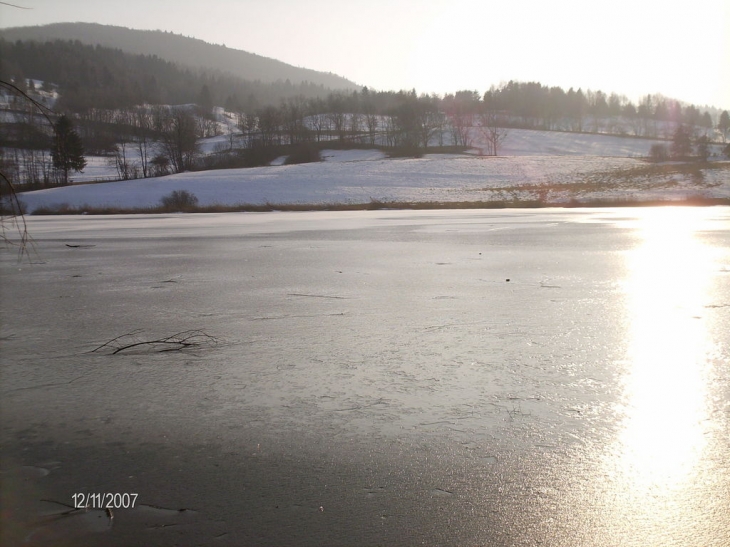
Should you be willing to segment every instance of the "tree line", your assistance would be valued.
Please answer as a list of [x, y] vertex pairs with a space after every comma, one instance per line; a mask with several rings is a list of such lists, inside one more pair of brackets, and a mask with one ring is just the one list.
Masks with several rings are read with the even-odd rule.
[[[350, 93], [331, 93], [323, 98], [290, 97], [282, 100], [278, 106], [269, 105], [251, 111], [214, 109], [209, 90], [204, 85], [198, 95], [198, 104], [178, 106], [144, 105], [114, 109], [92, 108], [68, 117], [74, 120], [75, 130], [86, 153], [108, 156], [120, 179], [158, 176], [198, 169], [246, 167], [265, 165], [279, 155], [289, 155], [291, 161], [312, 161], [318, 159], [318, 150], [324, 147], [380, 147], [393, 156], [418, 156], [429, 151], [457, 151], [472, 147], [477, 136], [484, 155], [497, 155], [509, 128], [535, 125], [535, 119], [517, 115], [507, 99], [516, 86], [510, 84], [502, 89], [492, 89], [480, 97], [476, 92], [461, 91], [443, 96], [418, 94], [414, 91], [380, 92], [364, 89]], [[3, 155], [6, 171], [17, 173], [17, 182], [33, 188], [66, 182], [68, 177], [53, 176], [52, 132], [31, 109], [16, 113], [16, 122], [5, 127], [17, 131], [3, 131], [3, 144], [11, 150]], [[672, 157], [688, 158], [693, 146], [706, 159], [711, 141], [704, 130], [707, 124], [690, 125], [692, 118], [677, 118], [678, 122], [657, 117], [656, 108], [647, 122], [665, 123], [671, 132], [672, 146], [652, 146], [649, 156], [657, 162]], [[201, 139], [224, 134], [221, 121], [227, 121], [226, 140], [218, 143], [213, 154], [201, 155], [198, 145]], [[730, 117], [725, 110], [719, 117], [716, 127], [720, 139], [725, 143], [730, 129]], [[588, 94], [587, 113], [595, 108], [600, 94]], [[680, 106], [673, 113], [694, 111]], [[581, 96], [567, 92], [564, 98]]]
[[[21, 86], [30, 79], [53, 83], [60, 95], [58, 110], [79, 114], [92, 109], [115, 109], [144, 104], [197, 104], [203, 107], [217, 104], [229, 111], [253, 112], [267, 106], [279, 107], [283, 101], [294, 97], [331, 103], [332, 90], [309, 83], [293, 84], [287, 80], [269, 84], [244, 80], [223, 72], [195, 70], [184, 68], [155, 56], [135, 55], [106, 47], [85, 45], [78, 41], [55, 41], [42, 43], [30, 41], [9, 42], [0, 38], [0, 79]], [[671, 123], [710, 130], [717, 121], [709, 111], [658, 95], [645, 95], [636, 104], [619, 94], [549, 87], [536, 82], [510, 82], [494, 87], [482, 95], [475, 91], [464, 91], [430, 99], [437, 101], [439, 110], [445, 111], [457, 104], [477, 114], [480, 102], [489, 104], [491, 110], [502, 112], [509, 127], [633, 135], [642, 137], [671, 139], [674, 128]], [[334, 93], [347, 111], [367, 115], [369, 109], [383, 115], [400, 101], [402, 92], [388, 92], [355, 93]], [[320, 105], [310, 105], [310, 110], [321, 110]]]
[[[714, 137], [726, 143], [730, 127], [728, 111], [716, 114], [657, 95], [645, 95], [637, 105], [617, 94], [549, 87], [533, 82], [511, 82], [491, 88], [483, 94], [467, 89], [443, 95], [419, 94], [415, 91], [378, 91], [367, 88], [350, 92], [336, 92], [304, 86], [310, 93], [296, 93], [298, 87], [285, 84], [259, 87], [273, 92], [241, 101], [237, 86], [250, 84], [229, 76], [195, 73], [154, 57], [127, 54], [108, 48], [87, 46], [76, 42], [35, 43], [18, 42], [11, 44], [0, 40], [0, 52], [3, 56], [0, 80], [4, 78], [71, 120], [85, 154], [108, 156], [120, 179], [157, 176], [190, 170], [265, 165], [278, 155], [287, 154], [292, 161], [315, 161], [322, 146], [364, 146], [385, 148], [391, 156], [418, 156], [430, 150], [466, 150], [478, 139], [483, 154], [497, 155], [510, 128], [603, 133], [678, 140], [679, 127], [702, 154]], [[0, 137], [4, 172], [15, 173], [17, 182], [33, 188], [67, 182], [68, 170], [60, 178], [52, 156], [53, 132], [33, 104], [9, 102], [8, 113]], [[200, 155], [199, 139], [221, 135], [223, 122], [228, 125], [226, 142], [218, 144], [214, 154]], [[652, 158], [688, 156], [686, 145], [651, 149]]]

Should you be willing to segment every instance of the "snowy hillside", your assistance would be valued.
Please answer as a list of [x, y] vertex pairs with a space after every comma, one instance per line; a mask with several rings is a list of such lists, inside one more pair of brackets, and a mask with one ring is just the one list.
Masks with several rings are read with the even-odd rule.
[[[200, 206], [275, 205], [302, 204], [363, 204], [375, 200], [383, 202], [456, 202], [532, 200], [559, 202], [604, 199], [681, 199], [689, 196], [730, 197], [730, 163], [715, 161], [703, 167], [690, 164], [650, 164], [644, 161], [652, 144], [667, 142], [636, 138], [593, 134], [510, 129], [500, 148], [498, 157], [481, 155], [487, 146], [480, 131], [474, 128], [471, 135], [472, 148], [465, 154], [427, 154], [422, 158], [388, 158], [380, 149], [322, 150], [322, 162], [285, 166], [283, 156], [264, 167], [188, 172], [163, 177], [107, 182], [119, 178], [111, 158], [89, 156], [83, 173], [73, 173], [74, 185], [23, 193], [20, 197], [31, 213], [39, 208], [145, 208], [159, 206], [160, 199], [176, 189], [194, 193]], [[236, 128], [232, 118], [220, 109], [216, 110], [220, 135], [199, 141], [202, 155], [213, 154], [234, 145], [231, 137]], [[128, 161], [137, 161], [135, 147], [128, 147]], [[712, 152], [720, 157], [718, 147]]]
[[131, 208], [157, 206], [161, 197], [175, 190], [186, 190], [198, 196], [199, 205], [367, 203], [371, 201], [434, 201], [445, 202], [540, 199], [553, 202], [594, 199], [680, 199], [687, 196], [730, 197], [730, 163], [716, 162], [703, 169], [683, 166], [654, 166], [636, 158], [569, 155], [563, 156], [534, 155], [492, 157], [456, 155], [429, 155], [419, 159], [388, 159], [378, 150], [356, 150], [346, 151], [324, 150], [324, 162], [296, 165], [181, 173], [165, 177], [62, 187], [21, 194], [30, 212], [40, 207], [110, 207]]
[[[504, 142], [499, 151], [500, 155], [510, 156], [561, 155], [599, 156], [618, 157], [646, 157], [652, 144], [666, 141], [659, 141], [629, 137], [566, 132], [549, 132], [533, 130], [510, 129]], [[475, 135], [476, 146], [480, 146], [481, 140]]]

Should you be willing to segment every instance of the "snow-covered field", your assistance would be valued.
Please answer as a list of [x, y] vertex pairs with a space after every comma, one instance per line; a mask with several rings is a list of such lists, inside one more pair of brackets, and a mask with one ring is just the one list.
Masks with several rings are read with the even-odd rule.
[[[653, 141], [624, 137], [521, 130], [510, 130], [498, 157], [479, 156], [477, 139], [471, 154], [461, 155], [430, 154], [418, 159], [388, 159], [380, 150], [325, 150], [322, 154], [324, 162], [285, 166], [282, 159], [267, 167], [184, 173], [157, 178], [69, 186], [21, 194], [30, 212], [40, 207], [151, 207], [159, 204], [160, 198], [175, 190], [185, 190], [194, 193], [201, 206], [255, 204], [333, 204], [366, 203], [370, 201], [447, 202], [529, 199], [541, 199], [553, 202], [598, 199], [678, 199], [689, 196], [730, 197], [730, 164], [713, 162], [711, 167], [653, 166], [638, 158], [646, 155]], [[86, 173], [73, 178], [78, 182], [114, 175], [114, 169], [102, 158], [90, 158]], [[205, 152], [228, 137], [220, 136], [203, 143]]]

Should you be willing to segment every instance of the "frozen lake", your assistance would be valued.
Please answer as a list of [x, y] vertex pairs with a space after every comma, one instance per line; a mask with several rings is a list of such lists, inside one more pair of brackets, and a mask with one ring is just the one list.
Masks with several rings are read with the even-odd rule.
[[[727, 547], [730, 534], [730, 208], [625, 208], [619, 209], [448, 211], [384, 211], [99, 217], [30, 217], [27, 224], [36, 244], [30, 259], [19, 263], [13, 250], [1, 250], [2, 544], [42, 545], [487, 545]], [[116, 337], [137, 332], [117, 344], [147, 341], [197, 329], [216, 339], [182, 351], [158, 352], [164, 346], [144, 344], [116, 353], [92, 350]], [[71, 511], [75, 493], [138, 493], [135, 509]]]

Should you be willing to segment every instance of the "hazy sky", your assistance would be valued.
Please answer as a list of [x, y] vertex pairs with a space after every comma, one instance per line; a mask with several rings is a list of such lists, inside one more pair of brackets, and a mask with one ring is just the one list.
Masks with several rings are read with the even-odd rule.
[[622, 93], [634, 100], [647, 93], [656, 93], [701, 105], [711, 105], [730, 109], [730, 0], [702, 0], [667, 2], [652, 0], [417, 0], [6, 0], [30, 11], [0, 5], [0, 27], [37, 25], [55, 22], [94, 22], [144, 29], [166, 30], [285, 61], [290, 64], [340, 74], [362, 85], [382, 90], [415, 89], [420, 92], [451, 92], [462, 89], [485, 90], [508, 80], [537, 81], [545, 84]]

